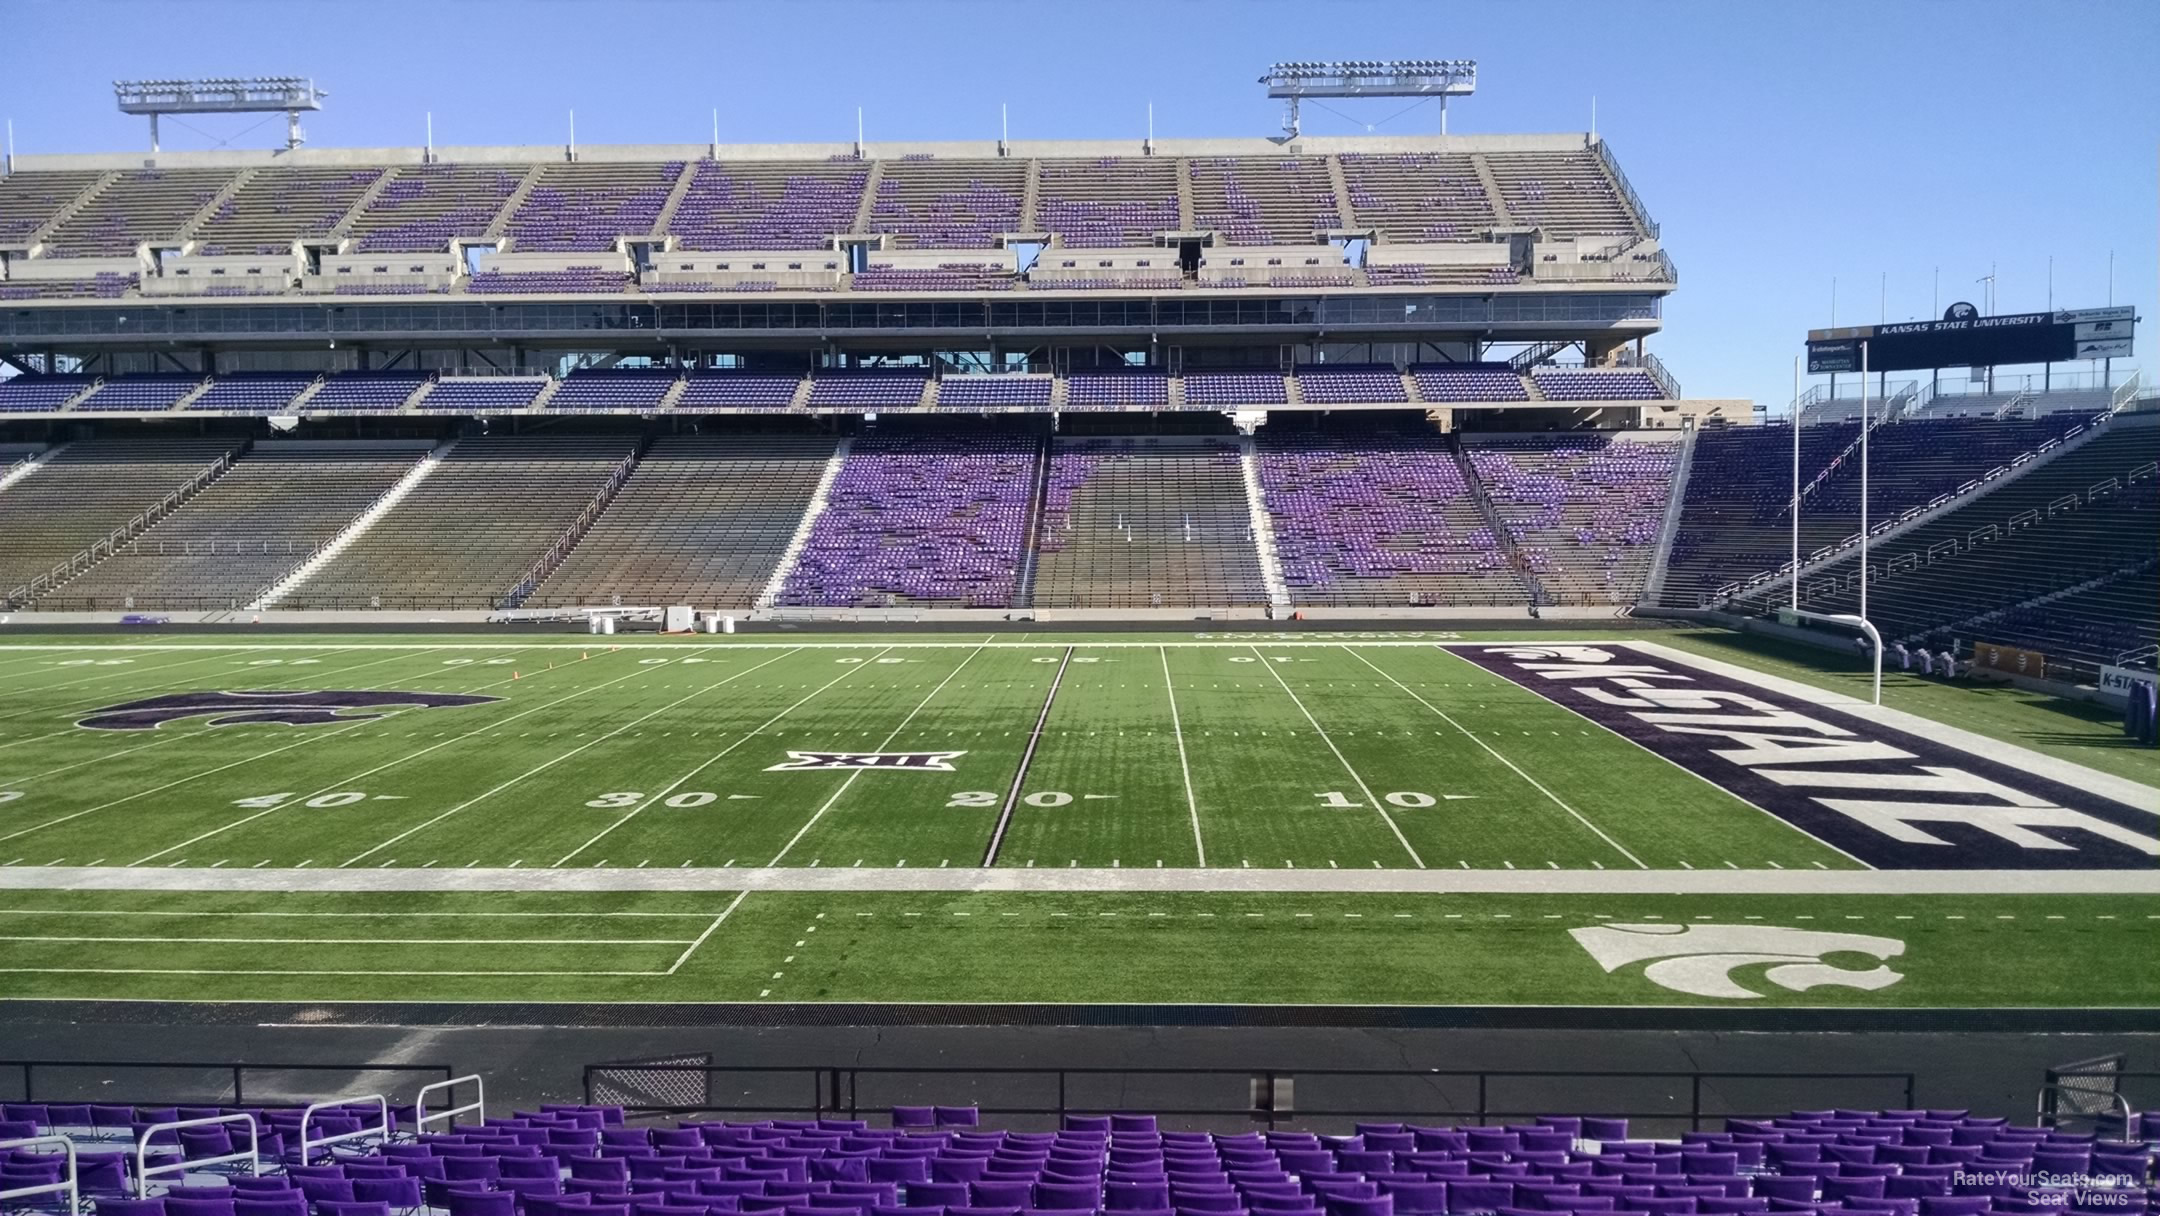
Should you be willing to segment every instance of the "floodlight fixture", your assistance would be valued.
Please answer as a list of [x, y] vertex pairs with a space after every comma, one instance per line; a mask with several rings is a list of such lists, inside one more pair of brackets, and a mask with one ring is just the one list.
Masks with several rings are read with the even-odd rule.
[[1451, 96], [1470, 96], [1476, 88], [1477, 64], [1472, 60], [1419, 59], [1378, 61], [1290, 61], [1273, 64], [1258, 81], [1268, 88], [1268, 96], [1287, 102], [1283, 129], [1293, 138], [1301, 133], [1300, 102], [1305, 98], [1438, 97], [1441, 109], [1441, 132], [1446, 134], [1446, 101]]
[[299, 124], [299, 112], [320, 110], [328, 92], [317, 87], [311, 78], [292, 76], [269, 77], [220, 77], [189, 79], [157, 79], [112, 82], [119, 111], [149, 117], [152, 153], [160, 151], [159, 116], [180, 114], [285, 113], [287, 120], [287, 149], [298, 148], [306, 137]]

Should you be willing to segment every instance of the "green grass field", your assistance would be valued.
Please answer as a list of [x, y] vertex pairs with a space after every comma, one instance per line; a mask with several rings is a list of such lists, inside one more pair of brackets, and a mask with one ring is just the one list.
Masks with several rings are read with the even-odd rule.
[[[559, 635], [7, 637], [0, 660], [0, 997], [467, 1000], [1269, 1002], [1464, 1004], [2138, 1005], [2160, 998], [2160, 976], [2129, 961], [2151, 953], [2160, 901], [2146, 895], [1808, 894], [1796, 875], [1852, 873], [1855, 858], [1607, 729], [1415, 636], [1238, 640], [1189, 634], [981, 638], [950, 635], [601, 640]], [[1766, 954], [1731, 965], [1748, 995], [1709, 996], [1681, 963], [1601, 966], [1573, 929], [1700, 923], [1895, 937], [1901, 950], [1843, 959], [1856, 972], [1887, 963], [1896, 979], [1871, 989], [1820, 982]], [[88, 730], [77, 722], [142, 698], [220, 691], [385, 690], [498, 698], [311, 725], [214, 725], [203, 712], [137, 730]], [[1885, 702], [2138, 781], [2160, 778], [2150, 754], [2116, 747], [2104, 721], [1994, 701], [1991, 693], [1895, 681]], [[1540, 890], [1536, 877], [1642, 873], [1762, 875], [1762, 893]], [[1846, 691], [1847, 675], [1700, 635], [1659, 634], [1657, 640]], [[1516, 889], [1348, 891], [1327, 871], [1484, 875]], [[1059, 889], [1020, 870], [1179, 872], [1182, 889]], [[989, 867], [1003, 890], [964, 890], [933, 873], [898, 891], [894, 873]], [[822, 767], [795, 754], [914, 753], [907, 767]], [[675, 890], [640, 890], [626, 870], [678, 870]], [[1836, 944], [1793, 947], [1837, 965]], [[770, 870], [843, 872], [772, 881]]]

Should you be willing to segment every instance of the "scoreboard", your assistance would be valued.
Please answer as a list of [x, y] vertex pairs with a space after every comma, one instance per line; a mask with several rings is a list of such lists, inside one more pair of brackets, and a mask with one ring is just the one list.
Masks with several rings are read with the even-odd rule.
[[2128, 306], [1981, 317], [1969, 304], [1953, 305], [1939, 321], [1897, 323], [1810, 331], [1807, 339], [1808, 371], [1815, 374], [1857, 372], [1861, 369], [1861, 344], [1867, 343], [1869, 371], [1895, 371], [2047, 363], [2118, 358], [2131, 355], [2135, 310]]

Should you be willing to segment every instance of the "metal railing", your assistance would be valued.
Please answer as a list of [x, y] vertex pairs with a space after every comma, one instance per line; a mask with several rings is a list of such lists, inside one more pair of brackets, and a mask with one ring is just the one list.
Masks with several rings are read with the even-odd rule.
[[41, 588], [50, 589], [106, 557], [175, 510], [230, 468], [240, 451], [236, 450], [225, 453], [185, 484], [87, 548], [30, 581], [11, 590], [4, 601], [7, 605], [21, 606], [37, 595]]
[[[1387, 1116], [1478, 1125], [1545, 1114], [1574, 1113], [1683, 1123], [1699, 1131], [1706, 1120], [1765, 1117], [1802, 1107], [1823, 1092], [1810, 1086], [1833, 1083], [1848, 1096], [1855, 1081], [1882, 1085], [1885, 1105], [1916, 1106], [1916, 1074], [1905, 1072], [1775, 1072], [1325, 1069], [729, 1066], [680, 1061], [585, 1065], [583, 1097], [641, 1115], [758, 1113], [851, 1118], [933, 1092], [946, 1099], [982, 1083], [998, 1087], [999, 1099], [972, 1103], [984, 1116], [1057, 1117], [1140, 1108], [1172, 1118], [1245, 1119], [1272, 1129], [1291, 1123]], [[627, 1101], [665, 1089], [710, 1091], [714, 1077], [724, 1078], [733, 1099], [668, 1102]], [[1602, 1089], [1611, 1099], [1570, 1108], [1568, 1095], [1545, 1100], [1516, 1091], [1542, 1088], [1576, 1097]], [[1753, 1102], [1721, 1102], [1724, 1086], [1761, 1084], [1765, 1097]], [[1209, 1104], [1195, 1100], [1211, 1080], [1244, 1100]], [[759, 1100], [749, 1092], [757, 1081], [778, 1081], [793, 1092]], [[1333, 1093], [1333, 1101], [1307, 1106], [1296, 1099], [1299, 1085]], [[1152, 1084], [1171, 1099], [1166, 1105], [1135, 1094]], [[890, 1092], [866, 1101], [864, 1089], [907, 1079], [918, 1083], [883, 1086]], [[1405, 1089], [1426, 1091], [1422, 1103], [1405, 1096]]]
[[[152, 1180], [157, 1175], [185, 1173], [213, 1165], [246, 1162], [250, 1174], [260, 1172], [260, 1126], [252, 1114], [231, 1114], [150, 1124], [142, 1129], [136, 1145], [134, 1175], [138, 1198], [149, 1199]], [[189, 1157], [182, 1146], [176, 1160], [162, 1161], [156, 1165], [148, 1164], [152, 1140], [161, 1132], [175, 1133], [188, 1128], [226, 1125], [242, 1123], [248, 1130], [248, 1146], [246, 1150], [207, 1157]]]
[[[1950, 506], [1957, 501], [2088, 434], [2095, 434], [2116, 415], [2111, 412], [2070, 428], [2061, 435], [1921, 504], [1871, 525], [1866, 535], [1877, 538]], [[1712, 606], [1733, 600], [1762, 585], [1783, 580], [1793, 571], [1793, 563], [1788, 561], [1777, 567], [1720, 587], [1701, 598], [1701, 606]], [[1859, 545], [1863, 535], [1856, 532], [1810, 553], [1800, 563], [1803, 572]], [[2022, 515], [2012, 518], [2013, 525], [2024, 519]]]
[[63, 1088], [55, 1093], [49, 1076], [46, 1092], [39, 1091], [40, 1075], [64, 1070], [93, 1073], [99, 1090], [110, 1084], [118, 1073], [197, 1073], [222, 1074], [226, 1079], [219, 1094], [207, 1102], [248, 1105], [246, 1082], [250, 1074], [301, 1073], [351, 1075], [369, 1073], [433, 1074], [446, 1079], [456, 1075], [451, 1065], [365, 1062], [353, 1063], [259, 1063], [220, 1061], [0, 1060], [0, 1070], [15, 1074], [19, 1081], [19, 1097], [8, 1100], [26, 1103], [68, 1101], [114, 1102], [109, 1097], [84, 1097], [77, 1091]]
[[[315, 1164], [318, 1149], [326, 1153], [336, 1144], [373, 1139], [377, 1145], [388, 1143], [392, 1136], [390, 1109], [387, 1098], [380, 1093], [314, 1103], [304, 1108], [300, 1120], [298, 1134], [300, 1161], [303, 1165]], [[318, 1113], [326, 1111], [347, 1113], [351, 1107], [360, 1104], [374, 1104], [379, 1121], [373, 1126], [364, 1125], [354, 1131], [332, 1134], [318, 1138], [310, 1137], [310, 1126]]]
[[[416, 1096], [414, 1104], [414, 1131], [416, 1135], [427, 1133], [430, 1123], [438, 1121], [443, 1123], [446, 1131], [455, 1125], [455, 1118], [464, 1114], [476, 1114], [485, 1122], [485, 1099], [484, 1080], [477, 1074], [470, 1074], [424, 1085]], [[456, 1087], [467, 1083], [474, 1087], [475, 1095], [472, 1102], [447, 1108], [431, 1114], [426, 1107], [430, 1093], [442, 1092], [448, 1100], [454, 1100]]]
[[503, 609], [515, 609], [556, 570], [608, 506], [637, 466], [642, 454], [642, 447], [634, 449], [617, 464], [606, 481], [550, 547], [528, 569], [520, 580], [491, 606]]
[[58, 1182], [32, 1184], [15, 1187], [0, 1186], [0, 1211], [11, 1206], [34, 1210], [44, 1206], [35, 1202], [10, 1204], [9, 1201], [33, 1200], [38, 1196], [64, 1194], [68, 1197], [64, 1211], [71, 1216], [81, 1210], [80, 1201], [78, 1163], [74, 1144], [67, 1136], [45, 1135], [0, 1141], [0, 1161], [8, 1160], [16, 1151], [37, 1152], [41, 1148], [58, 1148], [65, 1155], [65, 1173]]
[[280, 586], [347, 534], [356, 522], [374, 510], [399, 489], [420, 465], [433, 458], [438, 448], [422, 455], [415, 465], [362, 508], [347, 519], [332, 535], [321, 541], [269, 582], [241, 602], [252, 608], [261, 608], [270, 592]]
[[1612, 180], [1617, 190], [1652, 238], [1660, 237], [1660, 227], [1652, 218], [1610, 151], [1608, 141], [1599, 138], [1592, 141], [1590, 145]]

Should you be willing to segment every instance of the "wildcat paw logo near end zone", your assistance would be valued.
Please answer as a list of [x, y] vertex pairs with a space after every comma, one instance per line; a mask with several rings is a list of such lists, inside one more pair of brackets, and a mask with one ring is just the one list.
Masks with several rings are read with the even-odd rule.
[[1670, 990], [1697, 996], [1727, 999], [1758, 999], [1764, 995], [1739, 983], [1731, 973], [1743, 967], [1767, 965], [1763, 979], [1796, 993], [1827, 984], [1874, 991], [1899, 983], [1904, 975], [1885, 966], [1856, 971], [1826, 964], [1823, 956], [1837, 952], [1859, 953], [1880, 961], [1903, 955], [1906, 945], [1900, 940], [1876, 936], [1757, 925], [1608, 924], [1569, 931], [1608, 974], [1637, 962], [1647, 962], [1643, 977]]
[[262, 723], [303, 726], [364, 721], [386, 716], [384, 712], [340, 712], [415, 708], [428, 709], [490, 703], [501, 698], [466, 694], [355, 690], [308, 692], [276, 691], [223, 691], [170, 694], [102, 708], [77, 721], [79, 727], [95, 730], [144, 730], [193, 717], [208, 717], [212, 727]]
[[955, 772], [951, 762], [967, 752], [961, 751], [908, 752], [828, 752], [787, 751], [788, 761], [768, 767], [767, 772], [854, 769], [872, 769], [935, 772]]

